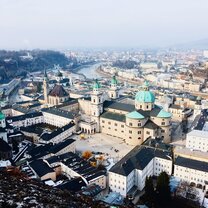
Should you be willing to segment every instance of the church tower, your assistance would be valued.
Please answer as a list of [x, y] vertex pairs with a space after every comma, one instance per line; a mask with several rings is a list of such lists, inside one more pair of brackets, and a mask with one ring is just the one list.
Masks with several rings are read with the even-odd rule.
[[48, 80], [49, 82], [48, 77], [45, 69], [44, 71], [44, 77], [43, 84], [44, 98], [45, 104], [49, 103], [48, 102]]
[[6, 142], [8, 142], [7, 136], [7, 132], [5, 128], [6, 128], [6, 125], [5, 116], [1, 111], [0, 109], [0, 129], [1, 127], [0, 139], [2, 139]]
[[63, 79], [63, 74], [59, 71], [61, 70], [58, 70], [57, 75], [57, 79], [58, 83], [62, 83], [61, 82]]
[[99, 132], [99, 117], [103, 112], [103, 94], [100, 90], [100, 85], [97, 79], [94, 82], [93, 88], [93, 92], [91, 94], [91, 120], [97, 122], [97, 127], [96, 131]]
[[115, 75], [114, 75], [111, 80], [111, 84], [109, 90], [108, 89], [108, 94], [110, 99], [117, 99], [119, 97], [119, 93], [118, 86], [117, 87], [118, 82]]

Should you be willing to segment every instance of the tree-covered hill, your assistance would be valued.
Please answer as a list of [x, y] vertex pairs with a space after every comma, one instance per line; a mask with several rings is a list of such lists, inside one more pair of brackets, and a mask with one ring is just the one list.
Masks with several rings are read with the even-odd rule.
[[0, 53], [0, 80], [4, 80], [13, 78], [17, 76], [23, 76], [28, 72], [32, 72], [40, 70], [42, 70], [45, 68], [52, 68], [55, 64], [59, 64], [60, 66], [61, 67], [66, 68], [68, 64], [72, 64], [77, 61], [73, 58], [67, 58], [64, 54], [57, 51], [47, 50], [43, 50], [21, 51], [9, 51], [1, 50]]

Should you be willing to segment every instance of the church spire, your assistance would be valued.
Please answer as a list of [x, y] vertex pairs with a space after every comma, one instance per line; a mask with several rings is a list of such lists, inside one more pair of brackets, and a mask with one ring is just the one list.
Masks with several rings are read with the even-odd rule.
[[48, 82], [49, 80], [47, 74], [46, 69], [44, 69], [44, 73], [43, 88], [43, 92], [45, 104], [49, 103], [48, 102]]
[[47, 73], [45, 68], [44, 71], [44, 80], [47, 81], [48, 81], [48, 78]]
[[115, 75], [114, 75], [111, 80], [111, 87], [116, 87], [118, 83], [118, 82]]
[[93, 86], [93, 92], [98, 92], [101, 87], [99, 82], [98, 79], [95, 79]]

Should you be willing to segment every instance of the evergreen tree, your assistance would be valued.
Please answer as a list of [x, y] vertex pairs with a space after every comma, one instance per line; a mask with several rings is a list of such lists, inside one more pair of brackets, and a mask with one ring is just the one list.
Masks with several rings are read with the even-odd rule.
[[147, 177], [145, 182], [145, 186], [144, 190], [145, 190], [144, 198], [148, 205], [149, 204], [151, 207], [154, 203], [155, 199], [155, 193], [154, 191], [153, 180], [151, 176], [149, 177]]
[[171, 199], [171, 195], [169, 183], [169, 177], [166, 172], [161, 172], [159, 176], [158, 176], [156, 188], [157, 196], [157, 203], [160, 204], [167, 204]]

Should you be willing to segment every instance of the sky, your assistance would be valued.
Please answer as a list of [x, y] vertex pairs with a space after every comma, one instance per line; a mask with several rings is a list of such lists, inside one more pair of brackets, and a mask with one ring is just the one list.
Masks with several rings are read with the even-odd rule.
[[40, 48], [42, 49], [88, 47], [86, 48], [101, 47], [163, 47], [185, 42], [208, 39], [208, 0], [0, 0], [0, 49], [29, 49]]

